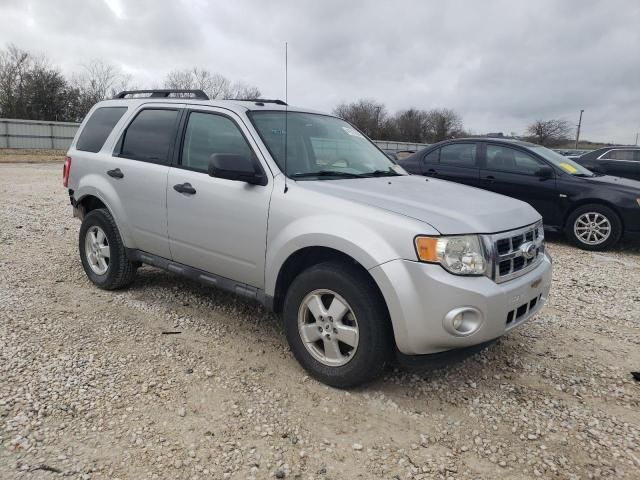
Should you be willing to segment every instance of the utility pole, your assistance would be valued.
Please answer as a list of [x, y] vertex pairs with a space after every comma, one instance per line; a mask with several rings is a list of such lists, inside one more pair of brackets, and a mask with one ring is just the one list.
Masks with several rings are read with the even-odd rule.
[[578, 147], [580, 132], [581, 127], [582, 115], [584, 111], [582, 108], [580, 111], [579, 120], [579, 122], [577, 126], [577, 130], [575, 144], [575, 149], [578, 149]]
[[639, 134], [640, 132], [636, 134], [635, 144], [637, 147], [638, 143], [638, 140]]

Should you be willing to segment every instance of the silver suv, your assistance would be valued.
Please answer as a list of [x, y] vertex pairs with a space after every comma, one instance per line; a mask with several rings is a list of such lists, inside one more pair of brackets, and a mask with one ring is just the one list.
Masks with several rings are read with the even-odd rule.
[[288, 342], [296, 358], [313, 377], [336, 387], [350, 387], [375, 378], [392, 359], [413, 364], [447, 355], [428, 355], [483, 345], [524, 323], [542, 308], [551, 285], [551, 261], [545, 252], [541, 217], [532, 207], [518, 200], [450, 182], [408, 175], [353, 126], [336, 117], [286, 105], [279, 100], [209, 101], [202, 91], [128, 91], [92, 107], [68, 151], [63, 174], [75, 215], [82, 220], [79, 236], [80, 260], [89, 279], [101, 289], [115, 289], [130, 285], [140, 264], [153, 265], [260, 302], [283, 316]]

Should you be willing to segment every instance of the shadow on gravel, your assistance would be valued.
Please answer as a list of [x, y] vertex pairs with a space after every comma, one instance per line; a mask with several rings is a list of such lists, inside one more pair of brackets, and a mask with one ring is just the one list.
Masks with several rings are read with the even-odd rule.
[[[262, 342], [266, 339], [269, 344], [287, 346], [282, 321], [280, 317], [267, 311], [258, 303], [247, 300], [228, 292], [201, 284], [154, 267], [145, 266], [139, 269], [136, 280], [129, 290], [135, 297], [146, 296], [145, 301], [154, 301], [159, 300], [164, 308], [178, 315], [186, 313], [183, 309], [195, 309], [196, 316], [205, 317], [208, 312], [214, 312], [223, 316], [222, 322], [228, 327], [241, 329], [245, 335], [256, 335]], [[507, 336], [467, 350], [448, 352], [442, 355], [434, 355], [432, 361], [427, 361], [420, 364], [410, 365], [393, 362], [383, 377], [367, 385], [352, 389], [353, 392], [370, 393], [381, 390], [389, 394], [393, 391], [402, 396], [406, 395], [406, 389], [417, 381], [426, 383], [446, 381], [453, 387], [457, 385], [465, 389], [469, 382], [481, 382], [483, 378], [491, 378], [497, 366], [517, 367], [523, 352], [521, 347], [517, 347], [521, 333], [515, 332]], [[294, 356], [290, 353], [290, 361], [295, 362]]]

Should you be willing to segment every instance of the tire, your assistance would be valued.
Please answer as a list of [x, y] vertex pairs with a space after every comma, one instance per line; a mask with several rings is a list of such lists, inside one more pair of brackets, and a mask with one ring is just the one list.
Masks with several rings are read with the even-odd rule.
[[[311, 376], [328, 385], [339, 388], [350, 388], [372, 380], [380, 375], [391, 356], [393, 336], [386, 306], [380, 293], [366, 273], [351, 265], [335, 262], [326, 262], [308, 268], [294, 279], [285, 297], [283, 312], [287, 340], [296, 359]], [[313, 309], [317, 311], [318, 299], [324, 304], [324, 315], [315, 316], [308, 305], [316, 305]], [[347, 312], [340, 317], [340, 304], [346, 307]], [[355, 348], [342, 340], [355, 344]], [[338, 345], [337, 352], [331, 345]], [[313, 342], [316, 335], [321, 338]], [[354, 327], [357, 334], [354, 340]], [[324, 349], [329, 343], [329, 349]], [[304, 342], [303, 335], [307, 336]]]
[[[606, 206], [598, 204], [587, 204], [577, 208], [569, 215], [565, 229], [566, 234], [572, 243], [582, 249], [593, 251], [598, 251], [608, 249], [619, 242], [622, 232], [622, 224], [618, 215], [610, 208]], [[607, 233], [605, 236], [603, 232]]]
[[[114, 220], [110, 213], [105, 209], [94, 209], [83, 218], [79, 234], [79, 251], [83, 267], [87, 276], [97, 287], [107, 290], [119, 289], [130, 285], [134, 280], [137, 266], [127, 258], [126, 250]], [[100, 248], [95, 248], [94, 239], [99, 244]], [[96, 251], [103, 252], [97, 256]], [[103, 256], [108, 252], [108, 257]]]

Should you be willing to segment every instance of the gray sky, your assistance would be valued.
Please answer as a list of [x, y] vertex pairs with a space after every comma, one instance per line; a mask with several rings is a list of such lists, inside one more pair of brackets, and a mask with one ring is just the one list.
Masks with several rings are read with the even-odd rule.
[[330, 111], [337, 103], [367, 97], [383, 102], [391, 112], [413, 106], [419, 108], [448, 107], [459, 111], [466, 127], [475, 133], [522, 131], [534, 119], [562, 118], [576, 124], [579, 109], [585, 109], [582, 138], [631, 144], [640, 128], [640, 1], [411, 1], [322, 1], [88, 0], [0, 0], [0, 47], [10, 43], [46, 55], [67, 74], [81, 69], [82, 63], [97, 57], [118, 65], [141, 87], [159, 86], [168, 70], [197, 66], [258, 86], [266, 97], [284, 97], [284, 41], [289, 42], [289, 100], [292, 104]]

